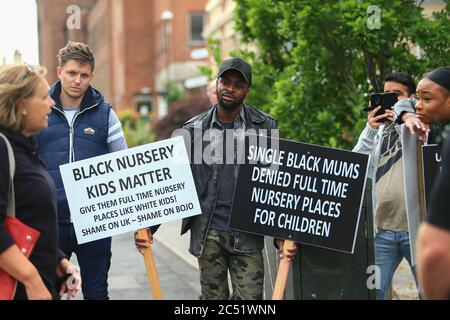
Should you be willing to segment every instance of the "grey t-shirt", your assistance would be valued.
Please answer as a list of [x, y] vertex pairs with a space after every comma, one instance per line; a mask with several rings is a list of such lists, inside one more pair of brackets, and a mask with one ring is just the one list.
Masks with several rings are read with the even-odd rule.
[[[215, 208], [211, 222], [210, 228], [218, 230], [226, 231], [228, 230], [228, 226], [235, 184], [234, 172], [235, 164], [226, 163], [226, 142], [227, 134], [223, 133], [223, 162], [220, 179], [220, 183], [219, 185]], [[234, 123], [221, 123], [225, 130], [232, 130], [234, 127]], [[228, 153], [234, 155], [234, 150]]]

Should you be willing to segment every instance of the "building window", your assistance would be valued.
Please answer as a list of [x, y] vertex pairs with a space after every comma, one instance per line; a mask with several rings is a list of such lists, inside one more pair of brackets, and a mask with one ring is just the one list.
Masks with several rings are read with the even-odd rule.
[[135, 109], [139, 112], [142, 117], [146, 117], [151, 111], [152, 113], [152, 95], [150, 89], [146, 88], [142, 88], [140, 92], [136, 93], [133, 97], [133, 101], [132, 102]]
[[189, 41], [191, 45], [200, 45], [205, 43], [204, 38], [203, 40], [202, 33], [204, 28], [205, 22], [205, 13], [190, 13], [189, 16]]

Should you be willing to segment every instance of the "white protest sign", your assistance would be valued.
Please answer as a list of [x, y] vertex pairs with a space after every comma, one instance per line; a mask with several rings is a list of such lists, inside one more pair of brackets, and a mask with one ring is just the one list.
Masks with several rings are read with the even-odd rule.
[[161, 141], [60, 166], [61, 175], [66, 193], [78, 243], [84, 243], [158, 224], [200, 214], [201, 210], [197, 196], [186, 150], [181, 136]]
[[411, 134], [408, 128], [403, 124], [401, 127], [401, 138], [403, 153], [403, 166], [404, 174], [405, 196], [405, 201], [407, 214], [408, 228], [410, 239], [411, 263], [414, 267], [416, 263], [416, 242], [418, 233], [418, 229], [421, 221], [419, 194], [418, 159], [417, 150], [418, 138], [416, 134]]

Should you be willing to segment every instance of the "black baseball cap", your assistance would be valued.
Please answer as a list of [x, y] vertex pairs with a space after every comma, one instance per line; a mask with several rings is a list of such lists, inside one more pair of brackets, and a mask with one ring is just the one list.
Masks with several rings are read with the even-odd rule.
[[252, 70], [250, 65], [246, 62], [240, 58], [235, 57], [237, 58], [231, 58], [224, 61], [221, 66], [217, 78], [221, 77], [226, 71], [231, 70], [235, 70], [241, 73], [241, 74], [248, 84], [251, 86], [252, 80]]

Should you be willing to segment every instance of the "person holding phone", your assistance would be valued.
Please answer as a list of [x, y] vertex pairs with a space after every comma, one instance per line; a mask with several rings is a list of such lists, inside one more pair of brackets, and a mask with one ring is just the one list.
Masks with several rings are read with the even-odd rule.
[[[403, 258], [407, 260], [416, 279], [416, 272], [411, 264], [410, 241], [407, 219], [404, 188], [402, 150], [399, 127], [394, 120], [395, 116], [393, 109], [394, 100], [390, 109], [388, 105], [370, 106], [367, 118], [367, 125], [361, 134], [353, 151], [371, 155], [369, 176], [371, 176], [373, 185], [373, 201], [374, 223], [376, 231], [375, 238], [375, 263], [380, 269], [380, 286], [377, 290], [377, 300], [385, 299], [395, 271]], [[395, 72], [387, 76], [384, 81], [384, 92], [392, 92], [396, 94], [398, 100], [415, 97], [416, 86], [411, 76], [403, 72]], [[385, 112], [381, 114], [376, 114], [385, 106]]]

